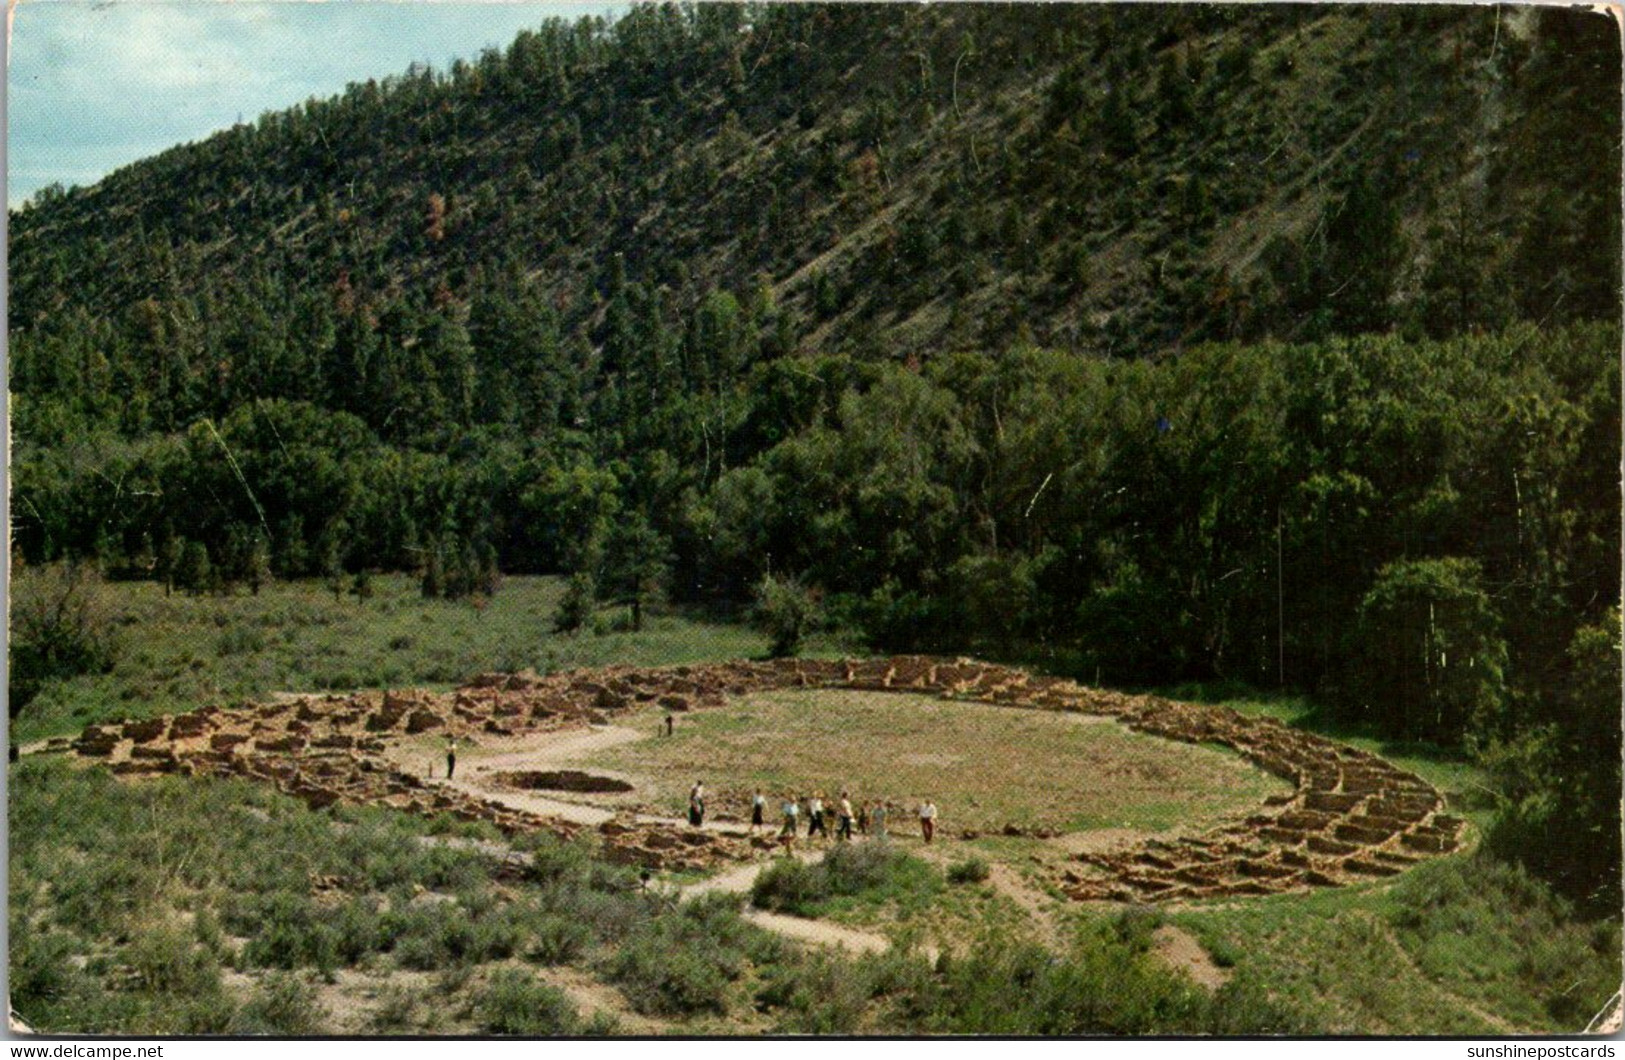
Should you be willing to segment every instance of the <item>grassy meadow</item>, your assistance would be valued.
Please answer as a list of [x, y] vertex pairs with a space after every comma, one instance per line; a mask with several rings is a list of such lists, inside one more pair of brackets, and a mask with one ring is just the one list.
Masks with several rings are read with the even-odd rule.
[[[891, 828], [913, 832], [912, 808], [928, 796], [944, 807], [943, 828], [995, 833], [1007, 825], [1061, 831], [1119, 828], [1159, 831], [1178, 826], [1201, 828], [1244, 813], [1290, 786], [1256, 769], [1230, 750], [1176, 743], [1140, 734], [1098, 716], [1031, 711], [917, 695], [839, 690], [785, 690], [742, 697], [726, 712], [703, 712], [683, 719], [671, 738], [650, 738], [597, 752], [586, 764], [649, 780], [666, 813], [679, 814], [695, 776], [705, 776], [714, 804], [743, 814], [755, 789], [771, 793], [775, 813], [782, 796], [821, 793], [830, 801], [849, 788], [855, 803], [881, 798], [896, 802]], [[629, 726], [653, 733], [661, 712], [647, 708], [628, 719]]]
[[47, 687], [14, 724], [14, 743], [75, 732], [95, 722], [188, 710], [207, 703], [232, 702], [274, 693], [412, 686], [449, 687], [483, 671], [548, 670], [613, 664], [658, 665], [762, 655], [767, 640], [742, 626], [652, 609], [641, 632], [631, 633], [625, 608], [602, 608], [592, 629], [564, 635], [553, 632], [553, 618], [565, 588], [562, 579], [509, 575], [499, 592], [481, 604], [422, 598], [416, 578], [400, 574], [375, 576], [370, 600], [334, 595], [317, 582], [277, 581], [253, 596], [244, 590], [226, 596], [171, 594], [153, 582], [109, 582], [99, 590], [113, 615], [121, 648], [111, 673], [76, 677]]

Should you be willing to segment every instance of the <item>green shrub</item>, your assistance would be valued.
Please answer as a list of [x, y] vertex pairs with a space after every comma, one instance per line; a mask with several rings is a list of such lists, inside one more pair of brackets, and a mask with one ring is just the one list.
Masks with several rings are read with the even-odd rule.
[[596, 585], [591, 575], [584, 572], [578, 572], [571, 576], [553, 618], [553, 630], [560, 633], [574, 633], [590, 623], [596, 606]]
[[953, 862], [947, 869], [945, 873], [948, 882], [957, 884], [985, 882], [989, 877], [991, 870], [987, 862], [979, 857]]
[[242, 951], [243, 962], [251, 966], [286, 969], [313, 966], [327, 973], [337, 966], [339, 961], [339, 934], [329, 916], [302, 895], [279, 891], [250, 898], [245, 905], [251, 911], [245, 915], [239, 906], [227, 919], [235, 931], [250, 936]]
[[397, 962], [403, 967], [416, 970], [432, 970], [454, 962], [461, 962], [469, 956], [474, 939], [473, 927], [466, 913], [458, 904], [450, 902], [409, 904], [389, 910], [382, 918], [384, 937], [393, 940], [393, 951]]
[[759, 1005], [787, 1010], [779, 1031], [797, 1034], [852, 1034], [858, 1031], [870, 999], [867, 977], [850, 962], [832, 957], [823, 951], [813, 951], [800, 960], [772, 967], [757, 995]]
[[1299, 1036], [1313, 1035], [1325, 1032], [1304, 1013], [1294, 1008], [1275, 996], [1261, 983], [1246, 975], [1238, 975], [1220, 987], [1206, 1007], [1207, 1016], [1202, 1025], [1201, 1033], [1232, 1037]]
[[47, 684], [84, 674], [104, 673], [112, 669], [119, 649], [115, 614], [98, 573], [87, 564], [22, 568], [13, 573], [10, 616], [9, 713], [14, 719]]
[[163, 926], [149, 931], [137, 937], [127, 950], [127, 958], [144, 990], [155, 992], [201, 996], [220, 992], [221, 986], [220, 969], [213, 955], [205, 948], [201, 947], [180, 927]]
[[768, 574], [758, 583], [755, 593], [755, 604], [752, 616], [753, 624], [770, 638], [770, 654], [776, 658], [797, 655], [803, 640], [818, 624], [820, 609], [817, 595], [793, 578], [783, 578]]
[[576, 1034], [580, 1027], [580, 1020], [575, 1008], [564, 993], [556, 988], [539, 983], [529, 974], [516, 969], [504, 969], [497, 972], [479, 993], [475, 1002], [475, 1011], [481, 1030], [496, 1035], [532, 1037]]
[[586, 1037], [617, 1037], [624, 1035], [619, 1019], [612, 1013], [602, 1010], [593, 1013], [581, 1027], [580, 1034]]
[[524, 954], [527, 959], [542, 965], [560, 965], [572, 963], [582, 955], [592, 940], [592, 932], [590, 926], [577, 919], [553, 914], [545, 914], [532, 919], [528, 925], [529, 944]]
[[1404, 874], [1393, 890], [1394, 908], [1388, 917], [1403, 945], [1428, 977], [1447, 986], [1453, 982], [1495, 1002], [1508, 1018], [1547, 1030], [1570, 1033], [1583, 1026], [1618, 987], [1621, 974], [1620, 926], [1617, 915], [1594, 921], [1580, 920], [1571, 904], [1525, 868], [1481, 853], [1474, 856], [1432, 860]]
[[81, 973], [73, 960], [80, 947], [70, 935], [59, 931], [42, 931], [21, 925], [14, 919], [12, 923], [9, 978], [12, 1007], [39, 1030], [51, 1025], [49, 1014], [53, 1008], [64, 1003], [81, 989]]
[[1136, 953], [1147, 953], [1152, 948], [1154, 931], [1164, 923], [1164, 914], [1154, 910], [1139, 908], [1130, 908], [1117, 915], [1112, 922], [1112, 928], [1115, 939]]
[[775, 862], [757, 876], [752, 886], [751, 903], [761, 908], [793, 911], [809, 909], [829, 897], [827, 873], [819, 871], [816, 867], [793, 858], [785, 858]]
[[1105, 936], [1088, 940], [1067, 958], [1059, 958], [1038, 946], [994, 940], [981, 945], [946, 968], [935, 1008], [924, 1015], [924, 1030], [948, 1033], [1036, 1035], [1181, 1033], [1201, 1029], [1207, 1016], [1206, 999], [1199, 988]]
[[314, 989], [290, 973], [275, 973], [262, 983], [248, 1002], [238, 1009], [229, 1028], [232, 1034], [280, 1037], [308, 1037], [324, 1033], [327, 1013], [317, 1002]]
[[331, 922], [337, 959], [344, 965], [354, 965], [382, 947], [383, 938], [377, 899], [369, 897], [356, 897], [347, 901], [331, 913]]
[[730, 1010], [731, 984], [743, 974], [747, 956], [763, 933], [740, 918], [737, 900], [723, 894], [686, 903], [678, 915], [663, 915], [640, 924], [603, 966], [607, 976], [619, 985], [637, 1012], [668, 1017], [685, 1017], [705, 1013], [724, 1015]]
[[731, 960], [715, 947], [694, 943], [673, 946], [656, 932], [631, 938], [619, 949], [606, 966], [608, 977], [619, 985], [637, 1012], [668, 1017], [686, 1017], [704, 1013], [723, 1015], [729, 1010], [729, 984], [739, 973], [737, 960]]
[[216, 639], [215, 650], [217, 655], [222, 656], [249, 654], [260, 652], [265, 649], [267, 642], [262, 632], [251, 627], [229, 628]]
[[368, 1018], [368, 1028], [376, 1034], [409, 1034], [421, 1028], [425, 995], [419, 991], [404, 986], [387, 986], [380, 992], [379, 1003]]
[[931, 866], [885, 842], [837, 844], [817, 863], [809, 866], [794, 859], [780, 859], [757, 877], [752, 889], [752, 903], [760, 907], [811, 917], [827, 911], [829, 903], [843, 899], [873, 902], [892, 900], [922, 900], [939, 891], [943, 879]]

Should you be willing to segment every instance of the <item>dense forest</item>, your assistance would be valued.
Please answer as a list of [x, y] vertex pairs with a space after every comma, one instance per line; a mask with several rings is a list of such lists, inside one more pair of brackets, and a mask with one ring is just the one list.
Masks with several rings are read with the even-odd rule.
[[1507, 812], [1493, 842], [1581, 897], [1616, 906], [1619, 868], [1619, 42], [1608, 18], [1547, 8], [711, 4], [635, 7], [617, 21], [552, 22], [448, 71], [414, 69], [175, 148], [82, 189], [50, 189], [10, 216], [14, 548], [25, 563], [81, 558], [190, 591], [226, 591], [269, 578], [416, 570], [431, 594], [490, 592], [500, 570], [572, 574], [578, 596], [732, 606], [773, 585], [873, 647], [1016, 657], [1110, 684], [1218, 678], [1307, 690], [1351, 719], [1397, 737], [1460, 747], [1491, 765]]

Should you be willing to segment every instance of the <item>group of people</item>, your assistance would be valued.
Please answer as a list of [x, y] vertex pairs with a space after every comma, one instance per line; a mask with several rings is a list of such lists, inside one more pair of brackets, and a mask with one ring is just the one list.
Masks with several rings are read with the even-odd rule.
[[[787, 850], [791, 848], [804, 820], [807, 838], [818, 836], [830, 838], [827, 815], [833, 813], [835, 820], [835, 840], [850, 841], [854, 833], [883, 839], [888, 837], [888, 821], [898, 809], [897, 804], [884, 800], [860, 803], [855, 811], [849, 792], [843, 790], [833, 806], [827, 809], [822, 793], [800, 798], [786, 796], [781, 807], [782, 823], [778, 837]], [[917, 812], [924, 841], [929, 844], [933, 839], [937, 807], [929, 799], [920, 803]], [[767, 797], [759, 790], [754, 793], [751, 808], [750, 832], [754, 834], [766, 824]]]
[[[883, 839], [888, 837], [888, 822], [899, 809], [896, 803], [885, 800], [862, 803], [855, 810], [848, 791], [843, 790], [833, 807], [827, 808], [821, 793], [801, 798], [787, 795], [781, 807], [782, 823], [778, 838], [787, 849], [791, 848], [804, 820], [807, 837], [819, 836], [830, 838], [828, 814], [835, 816], [835, 840], [850, 841], [855, 833]], [[706, 810], [704, 781], [696, 780], [689, 794], [688, 821], [694, 828], [703, 826]], [[937, 809], [933, 801], [926, 799], [919, 804], [916, 811], [923, 839], [926, 844], [933, 842]], [[749, 832], [754, 835], [765, 826], [768, 800], [763, 791], [757, 790], [752, 797]]]

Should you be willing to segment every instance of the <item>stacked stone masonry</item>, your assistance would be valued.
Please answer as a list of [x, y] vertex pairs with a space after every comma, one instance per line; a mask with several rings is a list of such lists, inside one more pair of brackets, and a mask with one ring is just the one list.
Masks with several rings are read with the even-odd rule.
[[[1365, 752], [1234, 710], [1092, 689], [1064, 680], [971, 660], [902, 657], [857, 661], [790, 660], [648, 669], [614, 668], [539, 676], [533, 673], [481, 675], [456, 692], [398, 691], [284, 698], [274, 703], [205, 708], [179, 716], [88, 727], [70, 746], [81, 756], [106, 759], [117, 774], [240, 776], [264, 780], [318, 808], [338, 803], [379, 804], [417, 813], [488, 821], [508, 833], [541, 831], [569, 838], [592, 830], [401, 772], [383, 756], [387, 740], [424, 732], [472, 740], [598, 725], [641, 703], [676, 712], [724, 707], [732, 697], [790, 687], [909, 692], [1011, 707], [1108, 715], [1136, 731], [1184, 742], [1222, 744], [1296, 787], [1293, 793], [1270, 797], [1250, 816], [1196, 835], [1139, 842], [1107, 853], [1077, 854], [1052, 882], [1075, 900], [1158, 902], [1265, 894], [1348, 883], [1397, 874], [1417, 860], [1456, 849], [1464, 822], [1445, 813], [1441, 794], [1419, 778]], [[615, 860], [666, 869], [695, 869], [762, 856], [771, 842], [642, 821], [622, 814], [595, 829], [605, 854]]]

